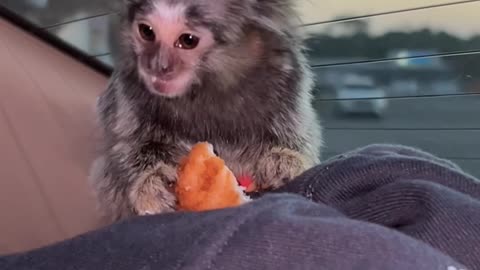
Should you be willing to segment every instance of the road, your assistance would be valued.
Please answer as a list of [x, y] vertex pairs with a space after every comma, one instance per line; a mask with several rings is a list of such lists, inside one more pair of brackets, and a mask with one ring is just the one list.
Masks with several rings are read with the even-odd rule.
[[467, 172], [480, 178], [480, 95], [475, 96], [433, 97], [398, 99], [390, 99], [388, 108], [381, 118], [365, 115], [357, 115], [345, 116], [335, 114], [333, 108], [336, 102], [319, 100], [315, 101], [315, 106], [319, 113], [324, 129], [326, 147], [324, 149], [324, 158], [372, 143], [394, 143], [417, 147], [454, 162], [461, 166]]

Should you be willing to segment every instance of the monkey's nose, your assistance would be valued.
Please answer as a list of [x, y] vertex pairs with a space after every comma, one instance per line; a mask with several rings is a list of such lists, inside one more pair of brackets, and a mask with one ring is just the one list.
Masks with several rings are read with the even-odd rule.
[[164, 63], [166, 64], [161, 64], [159, 68], [160, 68], [159, 72], [164, 75], [165, 75], [169, 74], [173, 72], [173, 65], [168, 63]]
[[167, 72], [171, 71], [171, 66], [167, 64], [162, 64], [164, 65], [161, 65], [160, 69], [162, 73], [169, 73]]

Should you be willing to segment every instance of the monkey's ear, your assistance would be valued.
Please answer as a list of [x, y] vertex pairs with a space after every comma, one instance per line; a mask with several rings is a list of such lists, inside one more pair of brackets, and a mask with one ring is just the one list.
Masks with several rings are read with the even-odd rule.
[[289, 32], [293, 24], [299, 24], [294, 22], [300, 20], [297, 13], [295, 9], [295, 1], [289, 0], [247, 0], [253, 2], [254, 2], [254, 15], [252, 19], [262, 26], [267, 28], [280, 34], [285, 32]]
[[289, 6], [295, 3], [297, 1], [287, 0], [248, 0], [248, 1], [265, 5], [270, 6], [285, 6], [285, 5]]

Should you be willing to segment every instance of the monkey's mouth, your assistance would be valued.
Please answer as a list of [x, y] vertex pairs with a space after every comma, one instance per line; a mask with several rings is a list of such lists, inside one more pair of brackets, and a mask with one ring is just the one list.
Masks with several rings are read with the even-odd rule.
[[166, 77], [152, 76], [150, 80], [152, 90], [158, 94], [168, 97], [172, 97], [179, 96], [183, 94], [188, 90], [189, 86], [191, 80], [187, 73], [181, 73], [174, 76]]
[[152, 86], [156, 92], [160, 93], [161, 94], [167, 94], [167, 95], [175, 92], [176, 91], [175, 87], [171, 86], [171, 85], [173, 81], [172, 79], [167, 79], [154, 77], [153, 79], [152, 77]]
[[162, 92], [164, 91], [166, 87], [165, 86], [172, 80], [171, 78], [157, 77], [152, 77], [152, 86], [156, 88], [158, 90]]

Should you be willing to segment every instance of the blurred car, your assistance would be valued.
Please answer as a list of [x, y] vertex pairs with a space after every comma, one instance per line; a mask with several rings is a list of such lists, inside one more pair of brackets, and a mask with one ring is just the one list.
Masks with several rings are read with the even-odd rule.
[[413, 96], [418, 95], [419, 90], [420, 86], [418, 81], [414, 79], [395, 79], [397, 80], [392, 80], [391, 84], [389, 86], [390, 91], [396, 96]]
[[338, 99], [336, 111], [345, 114], [372, 114], [376, 116], [381, 117], [388, 105], [387, 99], [385, 99], [386, 95], [385, 90], [377, 86], [371, 77], [363, 75], [350, 74], [345, 76], [336, 91], [336, 98]]

